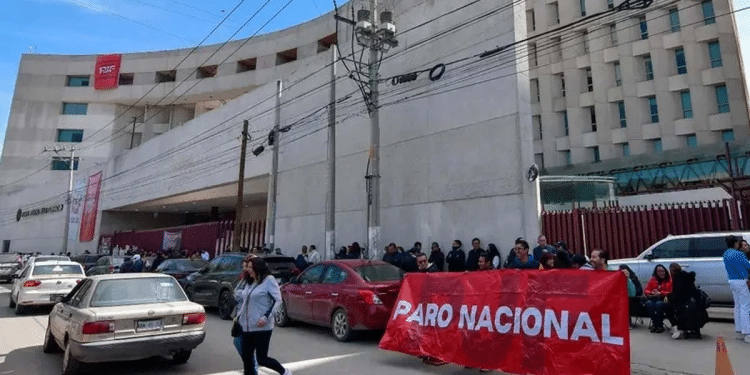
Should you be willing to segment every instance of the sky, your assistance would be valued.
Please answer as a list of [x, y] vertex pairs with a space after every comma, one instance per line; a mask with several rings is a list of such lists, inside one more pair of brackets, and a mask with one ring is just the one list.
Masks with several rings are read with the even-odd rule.
[[[4, 41], [0, 52], [0, 142], [4, 142], [6, 127], [20, 59], [23, 53], [58, 54], [66, 55], [119, 53], [164, 50], [197, 46], [224, 17], [240, 4], [236, 11], [204, 44], [212, 44], [224, 42], [234, 33], [267, 1], [268, 5], [232, 39], [241, 39], [252, 35], [289, 1], [290, 5], [263, 29], [260, 34], [279, 30], [312, 19], [333, 9], [333, 0], [100, 0], [5, 0], [5, 11], [0, 13], [0, 40]], [[735, 14], [746, 75], [750, 66], [750, 9]], [[732, 0], [736, 9], [750, 6], [750, 0]], [[338, 0], [340, 6], [346, 0]]]

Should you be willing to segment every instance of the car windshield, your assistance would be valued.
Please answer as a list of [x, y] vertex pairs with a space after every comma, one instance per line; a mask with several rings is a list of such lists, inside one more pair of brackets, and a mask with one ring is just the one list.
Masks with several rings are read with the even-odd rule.
[[15, 254], [0, 254], [0, 263], [8, 263], [17, 262], [18, 258]]
[[173, 278], [159, 277], [143, 278], [103, 280], [98, 283], [91, 302], [91, 307], [127, 306], [132, 305], [187, 301], [186, 297], [179, 284]]
[[402, 279], [404, 272], [399, 268], [389, 264], [378, 264], [374, 265], [370, 264], [371, 265], [364, 265], [355, 269], [355, 270], [364, 281], [369, 282], [397, 281]]
[[125, 258], [113, 257], [111, 259], [111, 264], [115, 266], [119, 266], [123, 264], [126, 260]]
[[43, 275], [70, 275], [83, 276], [84, 273], [80, 265], [43, 265], [39, 266], [35, 266], [33, 270], [32, 275], [36, 276]]

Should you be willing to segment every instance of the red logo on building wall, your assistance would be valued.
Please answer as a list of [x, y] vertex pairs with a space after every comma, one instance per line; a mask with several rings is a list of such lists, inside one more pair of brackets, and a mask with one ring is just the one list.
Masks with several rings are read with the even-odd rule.
[[94, 84], [95, 90], [113, 89], [118, 87], [119, 79], [119, 74], [121, 63], [121, 54], [116, 54], [112, 55], [98, 55], [95, 70], [95, 80]]

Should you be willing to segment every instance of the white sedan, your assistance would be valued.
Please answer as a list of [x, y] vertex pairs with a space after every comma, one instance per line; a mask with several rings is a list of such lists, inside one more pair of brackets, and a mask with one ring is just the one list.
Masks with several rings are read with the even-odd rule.
[[193, 349], [203, 342], [205, 335], [205, 312], [203, 306], [189, 301], [177, 281], [169, 275], [129, 273], [91, 276], [79, 283], [71, 293], [61, 298], [50, 314], [43, 349], [47, 353], [64, 350], [62, 375], [76, 374], [83, 363], [91, 363], [142, 359], [160, 355], [171, 355], [175, 363], [183, 363], [188, 360]]
[[16, 314], [21, 314], [27, 307], [36, 306], [54, 305], [57, 298], [67, 295], [85, 276], [83, 269], [80, 264], [70, 261], [37, 261], [26, 266], [20, 276], [13, 275], [14, 281], [10, 295], [9, 307], [15, 308]]

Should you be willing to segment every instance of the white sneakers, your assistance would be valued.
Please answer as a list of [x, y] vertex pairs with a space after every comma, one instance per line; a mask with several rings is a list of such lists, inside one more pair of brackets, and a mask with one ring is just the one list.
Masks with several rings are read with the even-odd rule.
[[[678, 330], [678, 329], [677, 325], [673, 325], [670, 330], [673, 334], [677, 332]], [[673, 337], [674, 339], [674, 334]]]
[[675, 340], [684, 338], [684, 331], [676, 330], [675, 331], [672, 335], [672, 339], [676, 339]]

